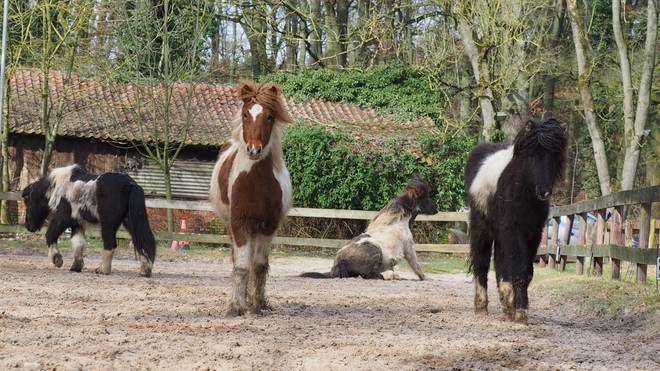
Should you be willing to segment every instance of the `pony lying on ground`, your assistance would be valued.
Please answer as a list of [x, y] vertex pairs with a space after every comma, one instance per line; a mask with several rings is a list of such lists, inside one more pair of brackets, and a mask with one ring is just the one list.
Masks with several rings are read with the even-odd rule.
[[229, 303], [228, 316], [240, 316], [247, 312], [258, 314], [268, 307], [265, 294], [265, 285], [268, 273], [270, 244], [292, 204], [292, 189], [290, 175], [285, 165], [279, 131], [282, 124], [291, 120], [281, 100], [282, 92], [279, 85], [272, 83], [256, 85], [253, 81], [243, 80], [237, 90], [239, 98], [243, 103], [235, 120], [231, 139], [222, 146], [211, 179], [210, 200], [215, 212], [222, 220], [231, 239], [233, 269], [232, 273], [233, 293]]
[[25, 226], [29, 232], [35, 232], [41, 228], [48, 217], [52, 216], [45, 238], [49, 249], [49, 257], [56, 267], [63, 266], [63, 259], [57, 245], [58, 238], [67, 228], [71, 228], [71, 243], [74, 250], [74, 261], [70, 269], [79, 273], [84, 267], [83, 257], [86, 241], [84, 233], [87, 226], [100, 224], [104, 248], [102, 264], [96, 269], [96, 273], [110, 275], [112, 257], [117, 246], [116, 233], [122, 223], [131, 235], [134, 247], [141, 263], [141, 276], [150, 277], [156, 252], [156, 242], [148, 221], [145, 203], [145, 195], [143, 189], [128, 175], [120, 173], [105, 173], [101, 175], [90, 174], [83, 166], [76, 164], [70, 166], [54, 169], [47, 175], [26, 187], [22, 193], [26, 208]]
[[488, 299], [487, 292], [487, 275], [490, 267], [491, 253], [494, 257], [495, 271], [501, 305], [510, 320], [527, 324], [528, 296], [527, 290], [533, 276], [533, 260], [537, 252], [549, 211], [549, 199], [556, 183], [562, 179], [567, 141], [565, 126], [551, 118], [538, 123], [530, 117], [517, 135], [512, 145], [489, 143], [479, 145], [469, 154], [466, 169], [466, 180], [467, 196], [470, 208], [469, 222], [470, 258], [470, 268], [475, 280], [474, 306], [477, 314], [487, 314]]
[[360, 276], [367, 279], [394, 279], [399, 277], [393, 271], [395, 266], [405, 258], [420, 280], [424, 280], [425, 276], [417, 260], [412, 233], [410, 229], [418, 214], [433, 215], [438, 212], [438, 205], [429, 195], [427, 182], [415, 174], [408, 183], [403, 193], [389, 202], [370, 222], [365, 232], [354, 238], [338, 251], [335, 261], [330, 273], [326, 274], [312, 272], [300, 274], [302, 277], [319, 278], [339, 277], [343, 278], [356, 277]]

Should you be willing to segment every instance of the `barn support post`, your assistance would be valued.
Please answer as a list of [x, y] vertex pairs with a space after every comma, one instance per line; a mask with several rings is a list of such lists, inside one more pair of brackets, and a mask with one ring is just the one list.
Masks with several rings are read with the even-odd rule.
[[[606, 209], [599, 209], [597, 212], [597, 217], [596, 246], [604, 244], [606, 221]], [[593, 273], [598, 276], [602, 276], [603, 268], [603, 256], [598, 257], [594, 256], [593, 261]]]
[[[618, 206], [614, 208], [614, 212], [613, 231], [612, 229], [613, 234], [612, 243], [619, 245], [624, 245], [623, 232], [622, 230], [624, 225], [623, 218], [624, 206]], [[614, 280], [620, 280], [620, 260], [612, 257], [612, 271], [611, 278]]]
[[[555, 247], [558, 243], [559, 227], [560, 221], [560, 217], [554, 217], [553, 220], [553, 227], [551, 239], [551, 244]], [[554, 254], [548, 254], [549, 258], [548, 267], [551, 268], [551, 269], [555, 267], [556, 262], [556, 258]]]
[[[574, 215], [568, 215], [565, 227], [564, 235], [562, 237], [562, 244], [567, 246], [570, 242], [570, 238], [572, 233], [572, 226], [574, 218]], [[567, 259], [567, 255], [561, 254], [559, 258], [559, 271], [564, 271]]]
[[[548, 221], [546, 221], [542, 233], [541, 246], [547, 246], [548, 230]], [[544, 253], [539, 255], [539, 268], [543, 268], [546, 267], [547, 261], [547, 253]]]
[[[651, 213], [652, 203], [645, 203], [641, 205], [640, 220], [639, 235], [638, 244], [638, 248], [643, 249], [647, 249], [652, 242], [651, 235]], [[647, 265], [637, 263], [637, 283], [644, 284], [646, 280], [647, 272]]]

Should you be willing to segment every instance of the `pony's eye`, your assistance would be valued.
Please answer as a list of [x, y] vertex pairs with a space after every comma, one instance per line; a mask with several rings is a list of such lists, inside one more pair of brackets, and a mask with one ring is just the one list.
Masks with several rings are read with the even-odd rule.
[[271, 121], [274, 119], [274, 116], [270, 114], [269, 114], [267, 118], [270, 122]]
[[246, 118], [248, 117], [247, 113], [243, 113], [243, 117]]

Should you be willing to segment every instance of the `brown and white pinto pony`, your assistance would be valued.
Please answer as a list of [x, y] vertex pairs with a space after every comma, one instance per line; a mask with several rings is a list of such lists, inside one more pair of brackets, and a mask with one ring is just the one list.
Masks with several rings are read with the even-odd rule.
[[292, 204], [292, 187], [289, 173], [284, 163], [279, 128], [282, 124], [291, 120], [281, 101], [282, 89], [274, 83], [256, 85], [253, 81], [241, 80], [237, 92], [243, 104], [235, 120], [231, 139], [221, 147], [218, 160], [214, 168], [211, 182], [210, 199], [215, 212], [223, 221], [232, 242], [231, 246], [233, 266], [232, 277], [233, 293], [229, 303], [228, 316], [239, 316], [248, 312], [256, 315], [268, 308], [265, 293], [265, 285], [269, 267], [269, 251], [271, 242]]

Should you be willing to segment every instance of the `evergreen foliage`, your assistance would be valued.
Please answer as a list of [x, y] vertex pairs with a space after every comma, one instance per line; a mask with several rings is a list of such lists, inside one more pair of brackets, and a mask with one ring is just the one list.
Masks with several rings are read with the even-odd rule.
[[299, 123], [288, 126], [283, 138], [283, 145], [285, 149], [285, 160], [291, 174], [294, 191], [294, 205], [301, 207], [365, 210], [379, 210], [392, 198], [401, 192], [413, 173], [417, 173], [430, 182], [431, 194], [438, 203], [441, 211], [454, 211], [464, 205], [465, 192], [463, 178], [463, 170], [467, 154], [476, 142], [466, 136], [445, 137], [435, 134], [426, 134], [420, 138], [421, 154], [405, 151], [395, 139], [376, 150], [351, 151], [348, 145], [354, 140], [341, 130], [330, 132], [319, 126], [309, 126]]
[[362, 71], [358, 70], [345, 70], [340, 72], [330, 69], [307, 69], [298, 73], [278, 72], [269, 77], [270, 81], [276, 82], [299, 103], [313, 99], [324, 99], [332, 102], [351, 103], [363, 107], [371, 107], [382, 113], [389, 114], [400, 120], [413, 120], [419, 117], [429, 117], [438, 124], [440, 118], [439, 109], [445, 105], [445, 93], [432, 89], [428, 78], [423, 71], [402, 63], [395, 63]]

